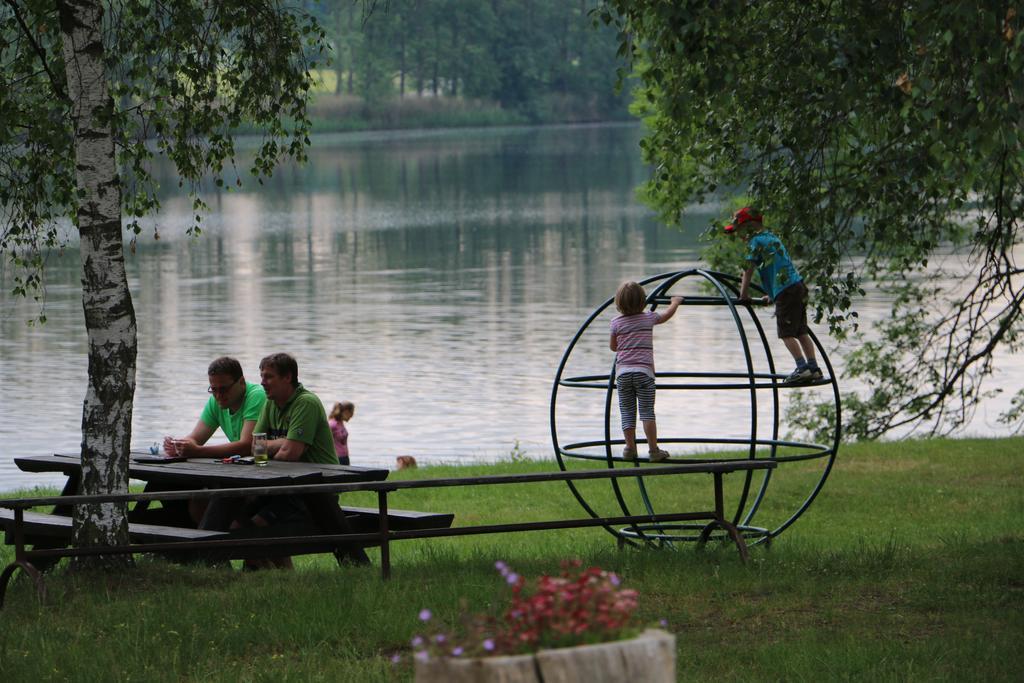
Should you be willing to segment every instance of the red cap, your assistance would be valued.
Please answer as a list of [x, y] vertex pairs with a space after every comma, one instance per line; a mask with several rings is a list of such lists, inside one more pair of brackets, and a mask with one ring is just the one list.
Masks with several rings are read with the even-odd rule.
[[730, 234], [734, 232], [745, 223], [755, 221], [759, 223], [763, 221], [763, 214], [757, 212], [750, 207], [743, 207], [736, 212], [733, 217], [733, 222], [724, 228], [725, 233]]

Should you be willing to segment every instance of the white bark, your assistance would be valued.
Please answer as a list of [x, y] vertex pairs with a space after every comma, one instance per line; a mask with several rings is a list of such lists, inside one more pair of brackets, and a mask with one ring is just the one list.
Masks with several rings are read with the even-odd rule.
[[[103, 8], [99, 0], [55, 0], [60, 16], [68, 94], [73, 122], [77, 188], [83, 193], [77, 215], [83, 270], [83, 305], [88, 336], [89, 380], [83, 410], [82, 435], [82, 494], [127, 492], [129, 451], [137, 346], [135, 317], [125, 271], [120, 205], [121, 193], [109, 116], [113, 109], [104, 62], [105, 51], [101, 31]], [[128, 542], [124, 505], [105, 504], [78, 507], [75, 512], [75, 545], [100, 545]]]

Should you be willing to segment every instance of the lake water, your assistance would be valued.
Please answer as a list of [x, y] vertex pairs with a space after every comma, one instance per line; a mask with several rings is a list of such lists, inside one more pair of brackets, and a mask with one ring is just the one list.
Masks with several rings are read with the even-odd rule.
[[[258, 361], [270, 352], [288, 351], [298, 359], [300, 380], [327, 404], [346, 398], [357, 405], [349, 430], [353, 464], [392, 466], [396, 455], [412, 454], [422, 462], [493, 460], [518, 449], [530, 457], [552, 456], [548, 416], [552, 378], [566, 346], [591, 311], [613, 294], [618, 282], [698, 265], [698, 235], [720, 211], [716, 205], [696, 210], [683, 233], [661, 227], [634, 196], [647, 171], [638, 157], [639, 127], [617, 125], [324, 136], [315, 137], [308, 166], [282, 168], [264, 187], [250, 182], [242, 191], [207, 196], [211, 209], [196, 240], [183, 235], [191, 207], [184, 195], [166, 194], [158, 225], [160, 240], [145, 232], [128, 258], [129, 279], [138, 318], [139, 348], [132, 444], [143, 448], [167, 434], [189, 433], [207, 397], [206, 365], [218, 355], [238, 356], [250, 380], [258, 380]], [[50, 259], [45, 326], [26, 327], [38, 304], [10, 297], [7, 279], [0, 297], [0, 382], [4, 388], [0, 418], [0, 490], [60, 482], [61, 478], [19, 473], [13, 456], [77, 451], [86, 378], [86, 347], [77, 249]], [[735, 333], [719, 310], [695, 306], [657, 330], [658, 369], [742, 370]], [[742, 397], [708, 394], [659, 400], [660, 432], [743, 435]], [[602, 431], [603, 393], [592, 392], [560, 420], [566, 437]], [[572, 372], [606, 373], [611, 361], [604, 321], [572, 357]], [[1020, 359], [1001, 359], [995, 386], [1019, 387], [1024, 381]], [[989, 402], [968, 428], [975, 434], [1003, 434], [995, 419], [999, 406]], [[882, 301], [860, 302], [862, 321], [884, 313]], [[177, 188], [167, 169], [163, 185]], [[775, 339], [775, 358], [786, 352]]]

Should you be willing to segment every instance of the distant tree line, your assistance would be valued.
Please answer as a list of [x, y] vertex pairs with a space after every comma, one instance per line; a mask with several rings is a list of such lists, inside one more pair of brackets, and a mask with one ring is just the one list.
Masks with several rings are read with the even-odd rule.
[[554, 110], [569, 109], [595, 117], [625, 114], [629, 93], [616, 93], [616, 70], [623, 66], [616, 56], [619, 45], [615, 31], [603, 25], [595, 26], [589, 14], [597, 0], [393, 0], [389, 1], [339, 0], [319, 2], [307, 0], [305, 7], [319, 19], [333, 47], [333, 66], [337, 75], [335, 94], [356, 96], [375, 104], [398, 98], [459, 98], [490, 101], [533, 118], [549, 118]]

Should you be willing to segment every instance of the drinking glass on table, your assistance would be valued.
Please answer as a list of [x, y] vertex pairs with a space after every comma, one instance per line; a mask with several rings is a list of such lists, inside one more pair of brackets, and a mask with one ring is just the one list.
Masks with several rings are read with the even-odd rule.
[[268, 461], [268, 442], [266, 433], [253, 433], [252, 449], [253, 461], [258, 466], [265, 466]]

